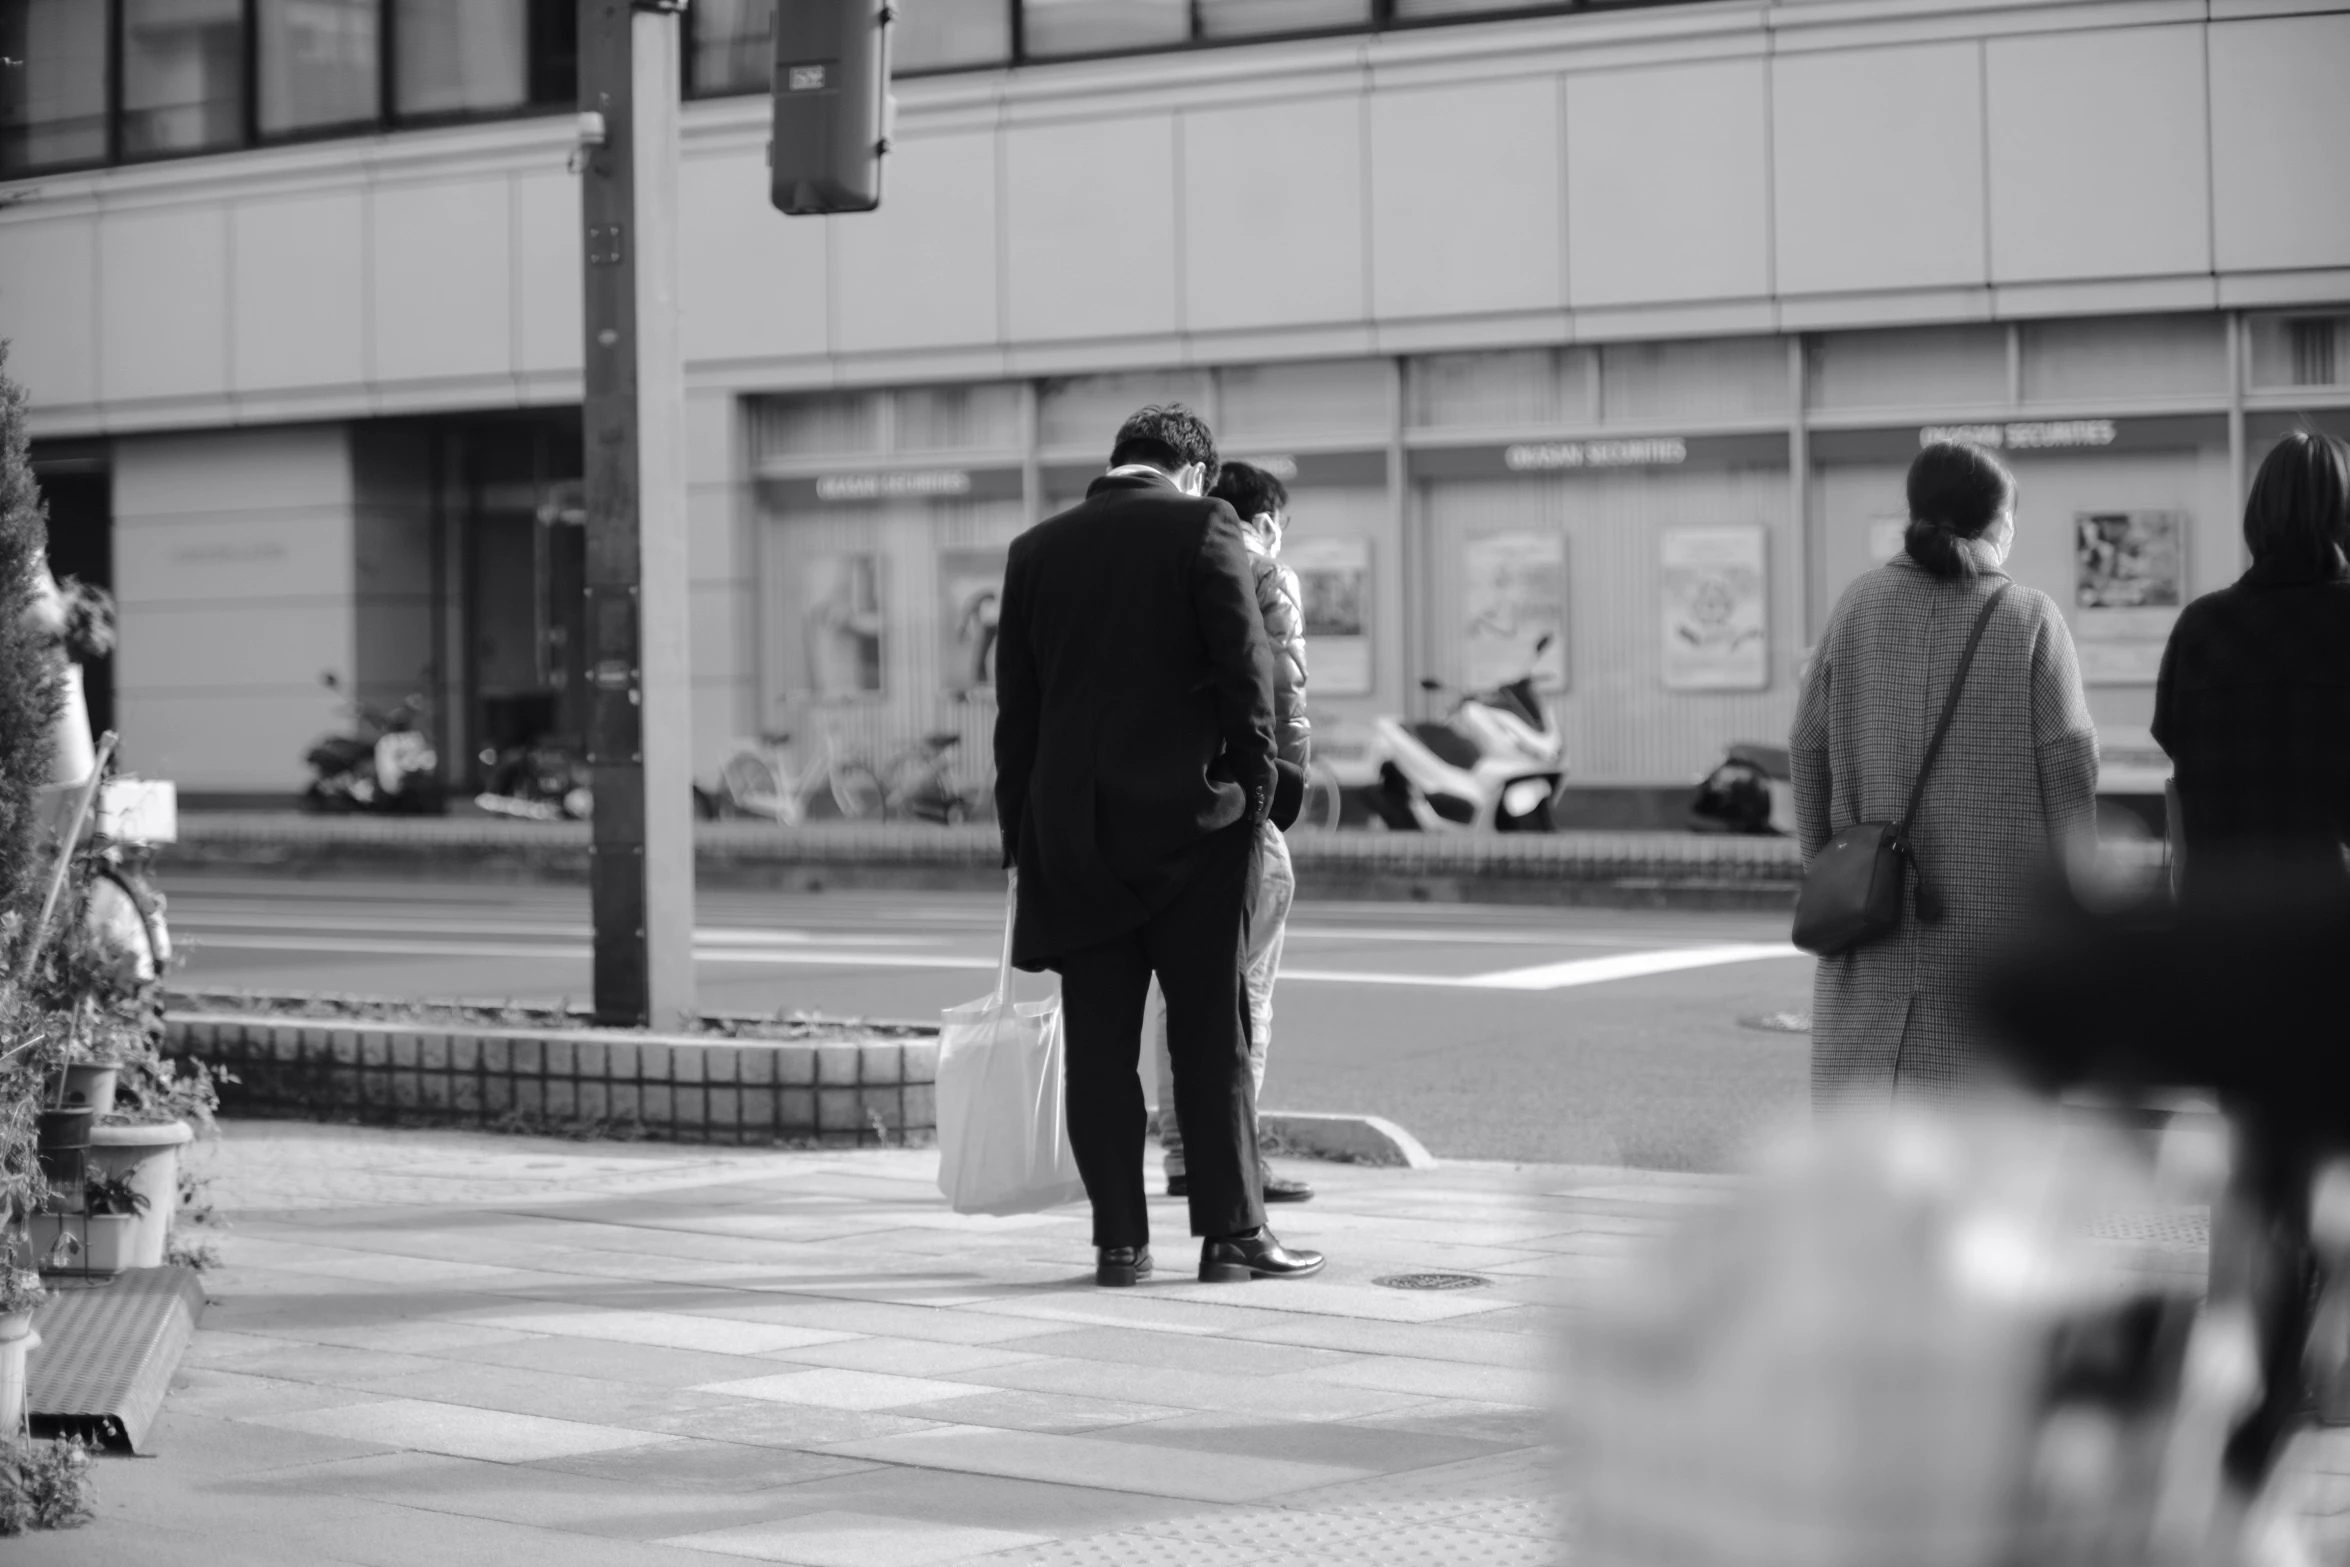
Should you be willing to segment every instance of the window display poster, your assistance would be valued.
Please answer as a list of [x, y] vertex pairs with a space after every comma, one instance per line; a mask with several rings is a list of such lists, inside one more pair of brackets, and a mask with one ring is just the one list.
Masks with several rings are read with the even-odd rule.
[[1007, 553], [1005, 546], [942, 549], [937, 564], [941, 603], [940, 639], [943, 689], [959, 697], [992, 691], [995, 683], [995, 654]]
[[2185, 598], [2185, 517], [2176, 512], [2116, 511], [2075, 514], [2073, 619], [2084, 679], [2096, 682], [2149, 682], [2158, 675], [2162, 650]]
[[1661, 535], [1661, 572], [1664, 686], [1678, 690], [1759, 690], [1768, 685], [1768, 648], [1764, 529], [1750, 526], [1673, 529]]
[[[1538, 688], [1555, 691], [1566, 686], [1566, 539], [1560, 531], [1514, 531], [1471, 537], [1464, 548], [1465, 602], [1465, 656], [1463, 678], [1469, 689], [1485, 689], [1513, 681], [1532, 671]], [[1546, 633], [1551, 640], [1538, 656], [1535, 648]]]
[[1375, 689], [1370, 625], [1371, 601], [1370, 540], [1342, 536], [1287, 539], [1278, 558], [1298, 576], [1306, 642], [1310, 692], [1326, 695], [1363, 695]]
[[881, 564], [879, 555], [863, 551], [813, 555], [806, 559], [800, 585], [799, 603], [807, 682], [811, 692], [819, 701], [879, 694], [883, 689], [884, 627], [881, 598]]

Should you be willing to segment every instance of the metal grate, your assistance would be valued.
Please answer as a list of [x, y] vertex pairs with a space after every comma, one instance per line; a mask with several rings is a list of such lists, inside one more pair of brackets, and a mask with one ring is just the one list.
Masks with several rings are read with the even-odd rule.
[[35, 1436], [76, 1435], [114, 1451], [140, 1451], [204, 1305], [203, 1290], [192, 1269], [166, 1267], [130, 1270], [117, 1276], [112, 1288], [63, 1290], [39, 1307], [34, 1323], [44, 1342], [29, 1365], [27, 1403]]
[[1416, 1272], [1375, 1278], [1372, 1282], [1377, 1286], [1402, 1290], [1439, 1291], [1470, 1289], [1489, 1285], [1492, 1281], [1478, 1275], [1446, 1272]]

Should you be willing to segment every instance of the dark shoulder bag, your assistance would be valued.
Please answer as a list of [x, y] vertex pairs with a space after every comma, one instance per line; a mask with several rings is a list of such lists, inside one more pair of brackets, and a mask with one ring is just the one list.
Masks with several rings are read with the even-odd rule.
[[[1819, 852], [1804, 878], [1797, 901], [1792, 937], [1795, 946], [1819, 956], [1835, 956], [1895, 932], [1901, 920], [1905, 882], [1916, 866], [1909, 838], [1930, 772], [1945, 741], [1978, 647], [1993, 613], [2010, 584], [2003, 581], [1978, 612], [1901, 820], [1857, 824], [1840, 831]], [[1919, 876], [1919, 914], [1930, 923], [1939, 918], [1939, 907]]]

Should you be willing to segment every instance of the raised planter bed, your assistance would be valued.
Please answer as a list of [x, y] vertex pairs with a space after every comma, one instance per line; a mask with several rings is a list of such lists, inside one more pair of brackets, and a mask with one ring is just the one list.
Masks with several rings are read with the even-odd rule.
[[469, 1125], [724, 1144], [850, 1146], [928, 1144], [935, 1136], [936, 1031], [910, 1024], [713, 1018], [702, 1033], [659, 1034], [594, 1028], [583, 1015], [460, 1005], [419, 1008], [402, 1003], [267, 999], [217, 994], [176, 997], [167, 1012], [165, 1052], [226, 1068], [238, 1081], [221, 1089], [224, 1114], [405, 1124]]

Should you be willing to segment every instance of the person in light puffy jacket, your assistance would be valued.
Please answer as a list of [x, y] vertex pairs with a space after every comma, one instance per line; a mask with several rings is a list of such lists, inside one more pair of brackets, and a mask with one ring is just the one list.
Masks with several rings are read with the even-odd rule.
[[[1287, 491], [1277, 476], [1246, 462], [1226, 461], [1209, 494], [1228, 503], [1241, 520], [1258, 604], [1273, 655], [1274, 731], [1278, 759], [1304, 769], [1310, 761], [1310, 724], [1306, 706], [1307, 666], [1301, 588], [1295, 572], [1277, 559], [1287, 520]], [[1249, 1056], [1252, 1075], [1260, 1097], [1272, 1018], [1272, 994], [1295, 890], [1295, 877], [1283, 833], [1269, 822], [1261, 827], [1260, 875], [1255, 887], [1244, 964], [1249, 1013]], [[1155, 1029], [1159, 1040], [1159, 1096], [1161, 1136], [1170, 1196], [1188, 1194], [1184, 1153], [1165, 1038], [1166, 1016], [1163, 1000], [1157, 1006]], [[1263, 1198], [1268, 1202], [1304, 1202], [1314, 1194], [1307, 1182], [1276, 1176], [1268, 1167], [1262, 1171]]]

